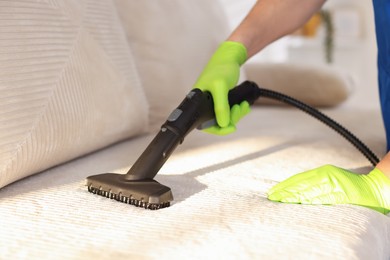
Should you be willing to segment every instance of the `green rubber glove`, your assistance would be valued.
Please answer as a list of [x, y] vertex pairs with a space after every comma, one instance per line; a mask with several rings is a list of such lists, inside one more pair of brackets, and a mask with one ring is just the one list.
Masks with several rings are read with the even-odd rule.
[[[235, 125], [231, 121], [232, 117], [230, 114], [230, 107], [228, 101], [228, 92], [237, 85], [240, 73], [240, 66], [247, 60], [247, 51], [244, 45], [238, 42], [226, 41], [221, 44], [212, 56], [208, 63], [199, 77], [194, 86], [194, 88], [198, 88], [201, 90], [210, 92], [213, 98], [214, 105], [214, 109], [216, 116], [216, 120], [219, 127], [213, 127], [213, 130], [207, 131], [211, 133], [224, 135], [230, 133], [235, 130]], [[242, 108], [244, 111], [246, 108]]]
[[313, 204], [324, 204], [328, 205], [335, 204], [351, 204], [358, 205], [370, 208], [385, 214], [390, 213], [390, 179], [385, 176], [379, 169], [375, 168], [368, 174], [364, 175], [356, 174], [347, 170], [330, 165], [326, 165], [321, 167], [295, 175], [276, 185], [268, 191], [268, 199], [274, 201], [290, 203]]
[[250, 106], [248, 102], [244, 101], [239, 105], [237, 104], [232, 107], [230, 111], [230, 122], [228, 126], [226, 127], [221, 128], [220, 126], [216, 125], [203, 130], [203, 131], [211, 134], [220, 135], [226, 135], [236, 131], [236, 125], [239, 121], [242, 118], [250, 112]]

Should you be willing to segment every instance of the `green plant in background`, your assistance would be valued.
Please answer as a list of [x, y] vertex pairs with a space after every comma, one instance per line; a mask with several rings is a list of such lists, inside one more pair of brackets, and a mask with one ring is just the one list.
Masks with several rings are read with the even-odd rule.
[[323, 44], [324, 44], [325, 56], [326, 62], [328, 63], [332, 63], [333, 61], [334, 47], [334, 28], [332, 18], [332, 16], [330, 12], [326, 10], [321, 10], [320, 14], [324, 25], [325, 27], [325, 36]]

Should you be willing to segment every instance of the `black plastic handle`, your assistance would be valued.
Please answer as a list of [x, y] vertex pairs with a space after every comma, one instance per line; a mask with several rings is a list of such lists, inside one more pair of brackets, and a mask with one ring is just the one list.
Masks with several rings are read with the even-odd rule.
[[236, 104], [240, 104], [241, 102], [246, 101], [251, 105], [259, 98], [260, 94], [259, 88], [257, 84], [251, 81], [246, 81], [229, 91], [228, 97], [229, 103], [231, 107]]

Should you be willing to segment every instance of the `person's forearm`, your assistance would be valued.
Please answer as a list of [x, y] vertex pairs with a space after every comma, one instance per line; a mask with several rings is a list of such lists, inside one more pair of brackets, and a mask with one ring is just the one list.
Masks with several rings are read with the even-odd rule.
[[233, 32], [228, 39], [230, 41], [234, 41], [242, 43], [247, 48], [248, 54], [248, 58], [252, 56], [272, 42], [287, 34], [288, 34], [294, 31], [304, 24], [316, 11], [318, 11], [326, 0], [258, 0], [252, 9], [240, 25]]
[[376, 166], [380, 171], [390, 179], [390, 152], [384, 156], [384, 157]]

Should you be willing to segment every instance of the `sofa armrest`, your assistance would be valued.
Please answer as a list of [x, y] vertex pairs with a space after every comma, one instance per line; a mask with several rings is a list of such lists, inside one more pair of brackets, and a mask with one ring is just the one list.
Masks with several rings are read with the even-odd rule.
[[[348, 73], [339, 69], [325, 65], [319, 66], [285, 63], [248, 62], [244, 68], [247, 79], [255, 82], [261, 87], [269, 89], [283, 93], [315, 107], [330, 107], [338, 105], [345, 101], [351, 93], [356, 83], [352, 76]], [[276, 101], [260, 99], [257, 103], [266, 104], [276, 104]]]

